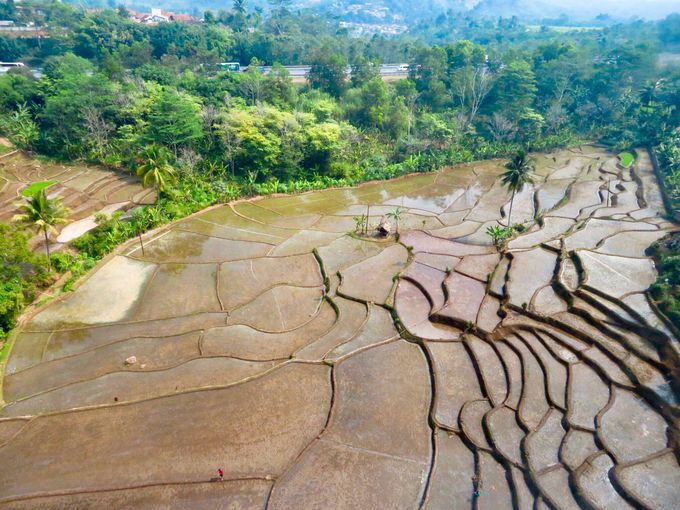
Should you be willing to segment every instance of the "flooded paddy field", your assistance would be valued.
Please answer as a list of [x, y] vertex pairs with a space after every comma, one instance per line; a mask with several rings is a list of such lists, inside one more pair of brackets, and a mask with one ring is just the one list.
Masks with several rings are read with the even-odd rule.
[[[44, 308], [22, 324], [10, 354], [3, 383], [4, 406], [0, 411], [0, 508], [297, 508], [674, 509], [680, 500], [677, 397], [678, 342], [669, 325], [656, 315], [645, 293], [657, 274], [644, 249], [677, 227], [665, 220], [649, 159], [643, 152], [630, 170], [618, 166], [616, 156], [598, 147], [586, 146], [536, 157], [536, 183], [515, 196], [512, 217], [528, 227], [500, 254], [485, 231], [506, 219], [511, 195], [500, 184], [501, 161], [475, 162], [442, 171], [357, 187], [248, 201], [213, 208], [163, 229], [145, 243], [144, 254], [134, 242], [102, 263], [74, 292]], [[402, 210], [399, 241], [349, 235], [369, 204], [371, 226], [399, 206]]]

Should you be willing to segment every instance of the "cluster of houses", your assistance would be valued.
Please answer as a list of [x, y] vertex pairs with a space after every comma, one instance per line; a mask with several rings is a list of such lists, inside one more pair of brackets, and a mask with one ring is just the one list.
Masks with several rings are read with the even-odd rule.
[[128, 10], [130, 14], [131, 19], [138, 23], [150, 25], [174, 21], [189, 23], [197, 23], [201, 21], [187, 14], [167, 12], [163, 11], [159, 8], [152, 8], [150, 13], [144, 13]]

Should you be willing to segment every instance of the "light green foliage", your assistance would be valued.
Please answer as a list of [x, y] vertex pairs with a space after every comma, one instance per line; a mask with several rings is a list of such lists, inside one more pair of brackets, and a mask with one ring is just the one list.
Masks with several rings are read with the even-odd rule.
[[515, 230], [511, 227], [506, 227], [498, 225], [493, 225], [486, 228], [486, 234], [490, 236], [494, 245], [497, 249], [502, 250], [514, 234]]
[[366, 216], [365, 214], [361, 214], [361, 215], [353, 217], [353, 219], [355, 222], [355, 233], [359, 234], [363, 232], [366, 221]]
[[634, 157], [632, 153], [628, 152], [624, 152], [619, 154], [619, 158], [621, 162], [621, 163], [624, 167], [628, 167], [633, 163], [635, 158]]
[[398, 235], [399, 231], [399, 223], [402, 217], [402, 215], [404, 211], [401, 207], [397, 207], [392, 211], [387, 213], [386, 216], [389, 218], [393, 219], [395, 222], [395, 231]]
[[44, 181], [33, 183], [21, 191], [21, 195], [25, 197], [29, 197], [56, 183], [57, 181], [52, 180]]
[[17, 147], [23, 149], [30, 149], [39, 136], [39, 130], [25, 104], [20, 104], [17, 109], [5, 118], [0, 120], [2, 126], [2, 130], [6, 132], [10, 141]]
[[167, 149], [161, 146], [155, 145], [150, 145], [143, 150], [141, 156], [139, 165], [136, 170], [137, 176], [141, 178], [144, 186], [153, 186], [159, 195], [167, 190], [167, 188], [177, 182], [177, 172], [170, 163], [170, 155]]

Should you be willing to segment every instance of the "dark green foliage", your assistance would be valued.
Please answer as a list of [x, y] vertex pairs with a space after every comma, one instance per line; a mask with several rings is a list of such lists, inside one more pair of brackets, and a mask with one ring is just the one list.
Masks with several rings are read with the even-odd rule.
[[671, 321], [674, 325], [680, 325], [680, 234], [676, 233], [653, 245], [649, 252], [655, 259], [659, 274], [656, 283], [652, 285], [649, 292], [652, 298], [661, 310]]
[[672, 208], [676, 212], [680, 210], [680, 135], [673, 133], [668, 133], [661, 141], [657, 148], [661, 172], [663, 178], [666, 191]]
[[665, 19], [659, 23], [659, 36], [660, 40], [667, 44], [675, 44], [680, 43], [680, 14], [675, 13], [670, 15]]
[[[4, 36], [0, 36], [0, 57], [4, 61], [18, 61], [25, 50], [20, 42], [15, 39]], [[0, 19], [7, 19], [1, 17]]]
[[346, 59], [341, 55], [337, 53], [333, 53], [330, 48], [324, 48], [320, 52], [314, 59], [312, 63], [308, 78], [310, 85], [327, 93], [334, 97], [338, 97], [345, 91], [347, 84], [347, 77], [346, 73], [347, 63]]

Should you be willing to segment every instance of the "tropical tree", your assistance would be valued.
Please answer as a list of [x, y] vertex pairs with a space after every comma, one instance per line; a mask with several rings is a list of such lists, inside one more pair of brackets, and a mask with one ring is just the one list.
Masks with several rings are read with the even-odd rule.
[[347, 82], [346, 68], [347, 64], [345, 59], [340, 53], [334, 53], [331, 48], [325, 47], [320, 50], [313, 59], [310, 71], [307, 77], [310, 86], [315, 89], [319, 89], [337, 98], [341, 96], [346, 88]]
[[49, 199], [44, 188], [27, 197], [25, 202], [18, 204], [18, 206], [22, 212], [13, 216], [13, 220], [23, 225], [33, 227], [43, 232], [45, 240], [45, 246], [49, 270], [51, 270], [50, 252], [49, 245], [49, 232], [56, 232], [56, 225], [66, 223], [69, 210], [63, 206], [60, 199]]
[[639, 94], [641, 103], [645, 106], [648, 107], [652, 106], [656, 101], [660, 91], [661, 91], [663, 84], [663, 79], [659, 79], [652, 83], [645, 86], [640, 90]]
[[145, 141], [162, 144], [172, 147], [176, 156], [180, 147], [190, 146], [203, 136], [203, 122], [201, 108], [196, 98], [184, 93], [164, 89], [152, 100], [147, 118], [148, 124], [145, 135]]
[[244, 17], [247, 13], [247, 0], [234, 0], [233, 4], [233, 8], [234, 12]]
[[177, 172], [170, 163], [170, 152], [164, 147], [153, 144], [143, 149], [141, 162], [137, 168], [136, 173], [142, 180], [144, 186], [147, 187], [151, 185], [156, 189], [158, 196], [167, 189], [168, 185], [176, 183], [177, 179]]
[[493, 94], [496, 108], [506, 112], [511, 120], [516, 120], [524, 110], [531, 107], [534, 101], [537, 92], [535, 75], [530, 64], [522, 60], [518, 60], [510, 63], [500, 72], [494, 86]]
[[522, 190], [525, 184], [533, 183], [533, 179], [532, 172], [534, 168], [532, 160], [524, 149], [520, 149], [505, 166], [507, 170], [501, 175], [502, 184], [512, 193], [508, 217], [508, 226], [511, 226], [511, 216], [515, 193]]
[[395, 233], [398, 234], [399, 232], [399, 222], [402, 216], [403, 210], [401, 207], [397, 207], [394, 211], [390, 212], [387, 213], [387, 217], [394, 219], [395, 223]]
[[6, 127], [9, 135], [9, 139], [18, 147], [22, 149], [30, 149], [33, 144], [39, 137], [39, 130], [30, 113], [25, 103], [19, 105], [17, 111], [10, 115]]

